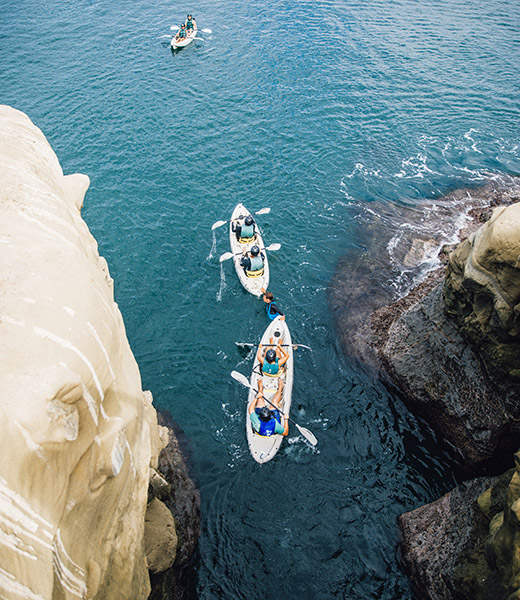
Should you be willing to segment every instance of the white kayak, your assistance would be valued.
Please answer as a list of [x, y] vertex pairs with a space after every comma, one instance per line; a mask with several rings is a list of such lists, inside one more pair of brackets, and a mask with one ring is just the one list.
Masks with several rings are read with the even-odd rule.
[[191, 31], [187, 30], [187, 34], [185, 38], [178, 38], [177, 35], [173, 37], [171, 41], [171, 45], [172, 49], [182, 48], [190, 44], [196, 36], [197, 32], [197, 26], [194, 22], [194, 27]]
[[[262, 436], [254, 431], [249, 415], [249, 406], [254, 401], [258, 388], [258, 381], [262, 378], [261, 371], [261, 366], [256, 355], [250, 382], [251, 386], [248, 399], [248, 407], [246, 415], [246, 429], [249, 448], [254, 460], [260, 463], [266, 463], [274, 457], [282, 442], [283, 436], [279, 434], [274, 434], [270, 436]], [[264, 347], [271, 343], [276, 344], [281, 338], [284, 349], [288, 352], [289, 357], [279, 376], [283, 379], [284, 384], [280, 406], [280, 412], [289, 414], [291, 405], [293, 378], [293, 350], [291, 336], [286, 322], [277, 316], [270, 324], [265, 331], [260, 342]], [[264, 381], [264, 395], [268, 400], [272, 400], [278, 386], [278, 376], [271, 381]], [[269, 403], [268, 408], [272, 409]]]
[[[262, 296], [261, 288], [267, 289], [269, 282], [269, 268], [267, 255], [258, 225], [255, 220], [255, 238], [252, 242], [242, 243], [237, 240], [235, 232], [232, 229], [232, 224], [238, 224], [243, 225], [245, 219], [250, 213], [242, 204], [238, 204], [232, 213], [229, 232], [231, 251], [233, 254], [233, 260], [236, 272], [242, 285], [247, 291], [256, 296]], [[244, 269], [240, 264], [244, 247], [249, 251], [253, 245], [258, 245], [264, 256], [264, 266], [262, 274], [256, 277], [250, 277], [245, 273]]]

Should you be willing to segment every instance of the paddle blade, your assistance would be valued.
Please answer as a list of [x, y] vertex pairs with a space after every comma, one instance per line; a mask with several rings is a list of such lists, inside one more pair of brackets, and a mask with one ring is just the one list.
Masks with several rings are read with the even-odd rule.
[[223, 262], [233, 257], [233, 253], [229, 252], [222, 254], [219, 259], [219, 262]]
[[308, 349], [312, 351], [312, 348], [308, 346], [301, 344], [295, 344], [294, 346], [293, 344], [293, 349], [303, 348]]
[[173, 25], [169, 28], [172, 30], [179, 30], [179, 26], [175, 25]]
[[281, 244], [279, 243], [274, 243], [264, 249], [271, 251], [275, 251], [280, 249], [281, 248]]
[[243, 385], [247, 387], [251, 387], [250, 383], [246, 376], [236, 371], [232, 371], [231, 373], [231, 377]]
[[294, 423], [298, 430], [309, 442], [312, 446], [316, 446], [318, 442], [314, 434], [307, 429], [295, 423]]
[[222, 226], [225, 224], [226, 224], [227, 221], [222, 221], [222, 220], [214, 223], [211, 228], [213, 230]]
[[212, 30], [208, 28], [203, 28], [199, 31], [201, 31], [205, 33], [211, 34], [212, 32]]
[[253, 214], [260, 215], [266, 214], [270, 213], [271, 209], [272, 208], [266, 207], [261, 209], [255, 213]]
[[239, 346], [253, 347], [257, 345], [256, 344], [243, 342], [235, 342], [236, 345]]

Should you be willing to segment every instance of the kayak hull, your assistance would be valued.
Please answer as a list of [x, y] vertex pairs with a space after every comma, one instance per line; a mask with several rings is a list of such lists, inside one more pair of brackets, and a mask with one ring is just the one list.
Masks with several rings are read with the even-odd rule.
[[176, 49], [185, 47], [189, 45], [193, 41], [196, 36], [197, 32], [197, 27], [195, 26], [191, 33], [187, 34], [186, 38], [181, 39], [177, 40], [176, 36], [172, 37], [171, 44], [172, 49]]
[[[267, 289], [269, 282], [269, 267], [267, 253], [264, 249], [264, 244], [258, 224], [255, 221], [256, 237], [253, 242], [243, 244], [238, 241], [235, 234], [232, 230], [232, 224], [235, 223], [243, 224], [245, 217], [251, 214], [242, 204], [238, 204], [232, 213], [229, 231], [231, 252], [233, 253], [233, 260], [236, 272], [239, 279], [244, 288], [250, 293], [258, 297], [262, 295], [261, 288]], [[264, 271], [262, 276], [253, 278], [247, 276], [240, 262], [244, 247], [248, 250], [255, 244], [262, 250], [265, 258], [264, 263]]]
[[[278, 451], [284, 436], [277, 434], [269, 436], [261, 436], [254, 431], [249, 415], [249, 407], [254, 400], [258, 386], [258, 382], [261, 378], [260, 369], [260, 363], [255, 355], [255, 360], [250, 381], [252, 388], [249, 392], [246, 419], [246, 431], [249, 449], [255, 461], [262, 464], [272, 460]], [[293, 351], [291, 337], [287, 324], [278, 315], [269, 325], [264, 332], [261, 341], [263, 345], [269, 344], [272, 337], [274, 344], [281, 338], [285, 348], [290, 355], [280, 377], [285, 381], [280, 406], [280, 412], [289, 414], [292, 400], [293, 374]], [[271, 400], [276, 390], [264, 392], [267, 399]]]

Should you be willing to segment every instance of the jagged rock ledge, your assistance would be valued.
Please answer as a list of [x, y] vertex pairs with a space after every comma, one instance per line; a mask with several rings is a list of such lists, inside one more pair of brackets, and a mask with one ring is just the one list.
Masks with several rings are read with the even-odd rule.
[[[520, 445], [520, 411], [515, 400], [520, 390], [519, 381], [515, 368], [520, 352], [520, 313], [517, 305], [520, 300], [520, 269], [514, 266], [517, 258], [511, 244], [520, 251], [520, 203], [496, 208], [492, 217], [449, 254], [447, 268], [437, 270], [401, 300], [373, 312], [363, 336], [383, 366], [382, 376], [387, 376], [403, 393], [408, 406], [432, 425], [449, 443], [460, 451], [469, 472], [487, 467], [495, 471], [506, 461], [510, 464], [512, 455]], [[476, 285], [473, 274], [467, 275], [461, 258], [479, 254], [485, 255], [492, 266], [474, 266], [480, 277], [485, 273], [487, 280]], [[495, 270], [507, 274], [511, 283], [507, 292], [497, 292], [501, 285], [494, 274]], [[514, 240], [501, 245], [503, 223]], [[503, 255], [505, 264], [500, 270], [495, 266], [496, 258]], [[488, 232], [495, 230], [494, 249], [490, 247]], [[512, 193], [509, 188], [503, 197], [503, 202], [511, 202]], [[486, 242], [488, 250], [484, 250], [480, 241]], [[447, 297], [450, 301], [448, 315]], [[509, 254], [505, 257], [504, 246]]]
[[[0, 105], [0, 337], [0, 434], [2, 441], [0, 460], [0, 597], [12, 599], [144, 600], [150, 594], [149, 565], [154, 571], [185, 564], [196, 543], [198, 532], [198, 495], [190, 479], [171, 430], [158, 424], [151, 393], [142, 390], [139, 370], [127, 340], [122, 316], [114, 300], [113, 285], [106, 261], [99, 255], [97, 245], [80, 214], [89, 179], [81, 174], [64, 176], [57, 158], [41, 131], [22, 112]], [[165, 469], [164, 463], [175, 464], [175, 468]]]
[[[460, 451], [468, 473], [499, 472], [520, 445], [519, 369], [520, 341], [520, 211], [518, 182], [512, 186], [489, 200], [497, 207], [492, 213], [475, 214], [476, 220], [485, 223], [454, 248], [446, 249], [447, 267], [433, 273], [406, 297], [375, 312], [358, 338], [368, 340], [373, 353], [364, 350], [360, 355], [379, 358], [383, 375], [401, 390], [410, 408], [426, 420], [447, 440]], [[417, 596], [422, 600], [511, 600], [520, 598], [520, 474], [520, 455], [516, 455], [516, 470], [494, 478], [481, 478], [466, 482], [437, 501], [400, 516], [403, 559]]]

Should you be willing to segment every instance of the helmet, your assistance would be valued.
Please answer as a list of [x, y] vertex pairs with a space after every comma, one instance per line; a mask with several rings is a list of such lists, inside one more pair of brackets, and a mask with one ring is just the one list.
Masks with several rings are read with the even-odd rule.
[[181, 28], [184, 28], [185, 27], [185, 23], [182, 23], [181, 26]]
[[258, 410], [258, 415], [261, 420], [267, 422], [271, 420], [271, 411], [265, 405]]
[[254, 220], [252, 216], [251, 215], [247, 215], [245, 219], [245, 225], [249, 226], [253, 224], [254, 222]]
[[190, 15], [189, 13], [187, 16], [188, 19], [191, 19], [192, 17], [191, 13]]
[[259, 254], [260, 250], [258, 246], [257, 245], [253, 245], [255, 246], [252, 246], [250, 251], [252, 256], [256, 256]]
[[276, 353], [274, 349], [268, 349], [265, 356], [267, 362], [271, 363], [275, 361], [276, 357]]

